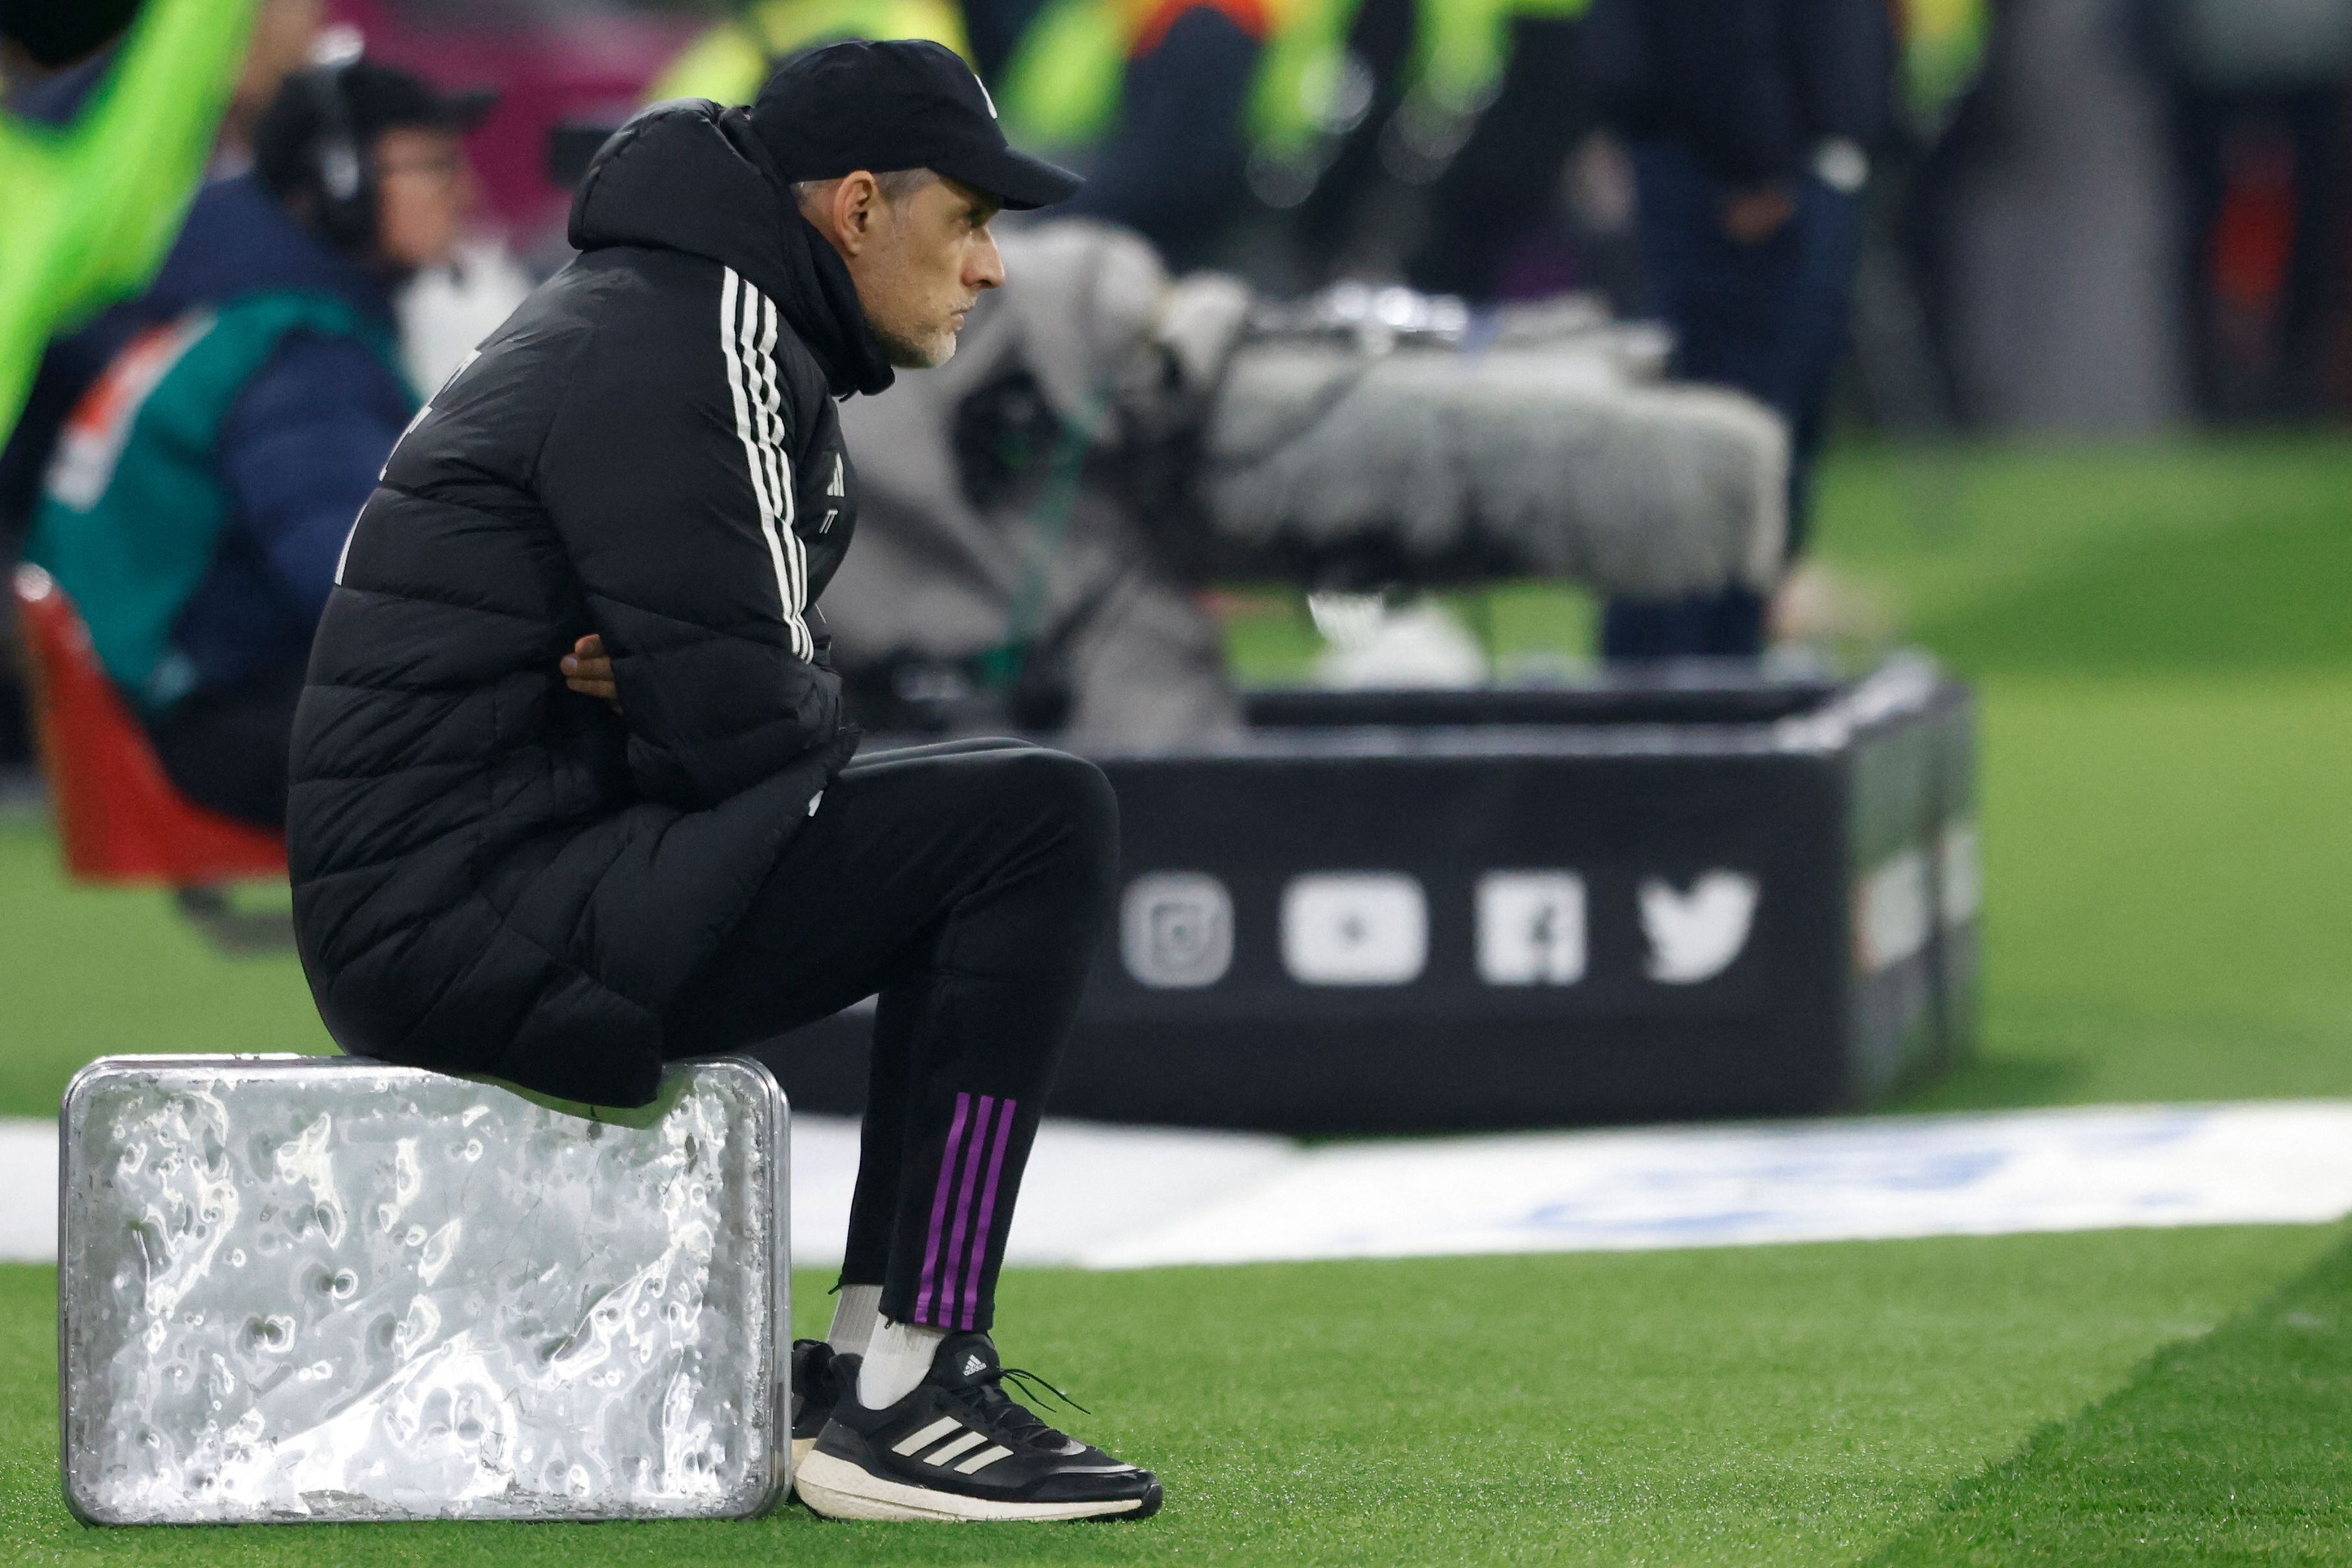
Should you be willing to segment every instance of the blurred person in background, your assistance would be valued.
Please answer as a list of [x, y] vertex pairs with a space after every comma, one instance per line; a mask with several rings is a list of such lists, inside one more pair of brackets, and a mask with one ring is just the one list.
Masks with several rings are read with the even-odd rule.
[[704, 97], [725, 106], [749, 105], [778, 64], [793, 56], [825, 44], [851, 39], [929, 39], [971, 58], [961, 9], [950, 0], [734, 0], [731, 16], [703, 32], [665, 67], [647, 89], [650, 101]]
[[2182, 191], [2189, 357], [2199, 409], [2209, 417], [2308, 415], [2319, 410], [2331, 298], [2340, 287], [2344, 246], [2340, 217], [2347, 89], [2352, 83], [2352, 0], [2154, 0], [2160, 57], [2168, 68]]
[[460, 137], [481, 106], [444, 97], [417, 78], [362, 59], [295, 72], [253, 125], [254, 172], [213, 185], [143, 305], [147, 320], [76, 403], [48, 466], [26, 553], [51, 571], [89, 623], [98, 657], [143, 722], [167, 774], [194, 801], [233, 818], [268, 827], [284, 822], [288, 741], [309, 648], [347, 532], [418, 402], [400, 367], [392, 297], [404, 278], [451, 255], [471, 195]]
[[1566, 173], [1571, 153], [1597, 129], [1600, 118], [1588, 78], [1585, 44], [1590, 0], [1485, 0], [1499, 13], [1452, 51], [1465, 57], [1449, 68], [1444, 97], [1459, 106], [1449, 117], [1431, 120], [1423, 167], [1430, 171], [1429, 207], [1423, 239], [1405, 265], [1406, 280], [1417, 288], [1480, 299], [1534, 297], [1613, 280], [1601, 258], [1581, 256], [1595, 236], [1581, 233], [1570, 244]]
[[[0, 70], [9, 83], [8, 109], [25, 118], [58, 125], [72, 120], [114, 64], [112, 42], [138, 12], [137, 0], [95, 0], [80, 5], [34, 5], [13, 0], [0, 8], [10, 13], [10, 28], [26, 26], [16, 18], [20, 10], [28, 20], [47, 10], [60, 15], [31, 27], [35, 47], [16, 46], [21, 52], [17, 70]], [[214, 175], [239, 172], [250, 163], [252, 130], [288, 75], [304, 63], [322, 21], [325, 0], [264, 0], [257, 6], [246, 61], [216, 134]], [[58, 50], [71, 51], [68, 59], [57, 60]]]
[[[0, 562], [13, 558], [30, 522], [43, 472], [68, 413], [134, 334], [185, 308], [166, 289], [162, 298], [122, 305], [49, 346], [16, 426], [0, 447]], [[165, 268], [168, 274], [183, 255], [215, 254], [244, 224], [244, 193], [227, 183], [251, 167], [253, 129], [290, 73], [302, 66], [318, 38], [323, 0], [263, 0], [257, 8], [244, 64], [215, 137], [208, 169], [214, 183], [198, 193]], [[128, 3], [113, 5], [120, 21], [101, 29], [106, 7], [94, 7], [74, 41], [89, 57], [10, 90], [10, 110], [30, 120], [59, 127], [73, 122], [114, 63], [113, 39], [137, 8]]]
[[[83, 5], [33, 6], [12, 0], [0, 0], [0, 116], [55, 127], [71, 119], [58, 106], [80, 102], [105, 67], [91, 57], [102, 54], [135, 15], [138, 0], [92, 0]], [[6, 439], [24, 412], [10, 392], [0, 390], [0, 572], [11, 568], [23, 533], [25, 515], [37, 483], [38, 460], [17, 463]], [[29, 762], [32, 749], [29, 722], [11, 652], [15, 637], [13, 601], [0, 595], [0, 768]], [[0, 322], [0, 338], [21, 330], [35, 353], [53, 325], [45, 311], [37, 322], [20, 329]], [[16, 130], [0, 118], [0, 137]], [[21, 247], [24, 236], [11, 234], [7, 242]]]
[[1066, 212], [1119, 225], [1141, 234], [1179, 270], [1208, 261], [1251, 193], [1247, 175], [1255, 146], [1269, 133], [1267, 77], [1280, 70], [1286, 46], [1342, 6], [1334, 0], [972, 0], [975, 36], [1005, 51], [996, 77], [1004, 110], [1015, 127], [1087, 171], [1087, 183]]
[[[1863, 235], [1861, 202], [1873, 148], [1890, 123], [1895, 36], [1886, 0], [1601, 0], [1593, 17], [1596, 73], [1633, 152], [1642, 256], [1654, 312], [1675, 331], [1674, 375], [1738, 388], [1767, 402], [1788, 421], [1792, 435], [1789, 553], [1801, 549], [1832, 379], [1844, 348], [1847, 310]], [[1717, 595], [1672, 601], [1612, 601], [1603, 614], [1601, 653], [1611, 660], [1758, 655], [1765, 643], [1768, 605], [1764, 595], [1738, 587]]]
[[0, 5], [0, 99], [11, 114], [55, 124], [71, 119], [75, 109], [101, 78], [110, 61], [110, 47], [139, 11], [139, 0], [54, 0], [47, 5], [8, 0]]
[[[1482, 298], [1544, 295], [1581, 279], [1568, 254], [1560, 180], [1570, 150], [1596, 121], [1581, 63], [1585, 0], [1169, 0], [1139, 36], [1112, 151], [1096, 169], [1089, 189], [1116, 190], [1118, 162], [1137, 163], [1146, 79], [1161, 82], [1161, 160], [1192, 172], [1193, 211], [1173, 235], [1106, 209], [1154, 237], [1180, 267], [1202, 260], [1235, 267], [1279, 292], [1313, 287], [1345, 277], [1403, 277], [1412, 287]], [[1007, 86], [1012, 101], [1026, 100], [1017, 79]], [[1129, 204], [1148, 212], [1155, 201], [1140, 194]], [[1222, 187], [1206, 176], [1225, 170]]]
[[286, 79], [309, 61], [324, 19], [324, 0], [263, 0], [257, 9], [244, 67], [217, 137], [212, 173], [219, 178], [245, 172], [252, 165], [256, 133], [263, 115], [278, 98]]

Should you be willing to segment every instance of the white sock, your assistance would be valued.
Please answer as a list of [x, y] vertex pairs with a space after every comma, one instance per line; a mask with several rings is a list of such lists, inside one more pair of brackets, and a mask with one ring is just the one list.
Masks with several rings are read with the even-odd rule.
[[947, 1330], [907, 1325], [882, 1316], [871, 1335], [859, 1373], [857, 1399], [867, 1409], [879, 1409], [895, 1404], [917, 1388], [929, 1370], [939, 1346], [947, 1336]]
[[826, 1340], [835, 1354], [865, 1354], [879, 1318], [879, 1302], [882, 1288], [879, 1284], [842, 1285], [837, 1291], [835, 1307]]

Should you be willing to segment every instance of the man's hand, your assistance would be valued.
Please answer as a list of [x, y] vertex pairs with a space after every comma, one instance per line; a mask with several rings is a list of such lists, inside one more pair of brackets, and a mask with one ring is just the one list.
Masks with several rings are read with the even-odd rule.
[[603, 702], [618, 714], [621, 710], [612, 663], [599, 634], [591, 633], [578, 639], [572, 651], [559, 662], [566, 684], [572, 690]]
[[1771, 238], [1794, 216], [1796, 205], [1792, 193], [1778, 183], [1759, 186], [1735, 193], [1725, 201], [1720, 214], [1726, 235], [1738, 244], [1750, 246], [1760, 244]]

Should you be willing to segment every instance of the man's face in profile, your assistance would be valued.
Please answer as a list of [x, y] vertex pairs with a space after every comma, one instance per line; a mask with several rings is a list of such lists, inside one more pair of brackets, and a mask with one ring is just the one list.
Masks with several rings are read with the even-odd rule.
[[982, 292], [1003, 282], [1003, 268], [990, 225], [1001, 206], [996, 200], [950, 178], [919, 173], [912, 176], [885, 176], [866, 214], [858, 246], [845, 255], [868, 324], [893, 365], [910, 370], [945, 364], [956, 350], [957, 335]]

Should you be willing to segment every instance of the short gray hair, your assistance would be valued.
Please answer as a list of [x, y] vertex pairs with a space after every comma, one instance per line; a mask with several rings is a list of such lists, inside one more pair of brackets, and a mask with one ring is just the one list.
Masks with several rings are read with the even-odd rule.
[[[937, 172], [927, 167], [877, 172], [874, 177], [884, 200], [894, 204], [941, 178]], [[834, 182], [830, 180], [810, 180], [793, 183], [792, 189], [797, 202], [803, 206], [814, 204], [823, 188]]]

